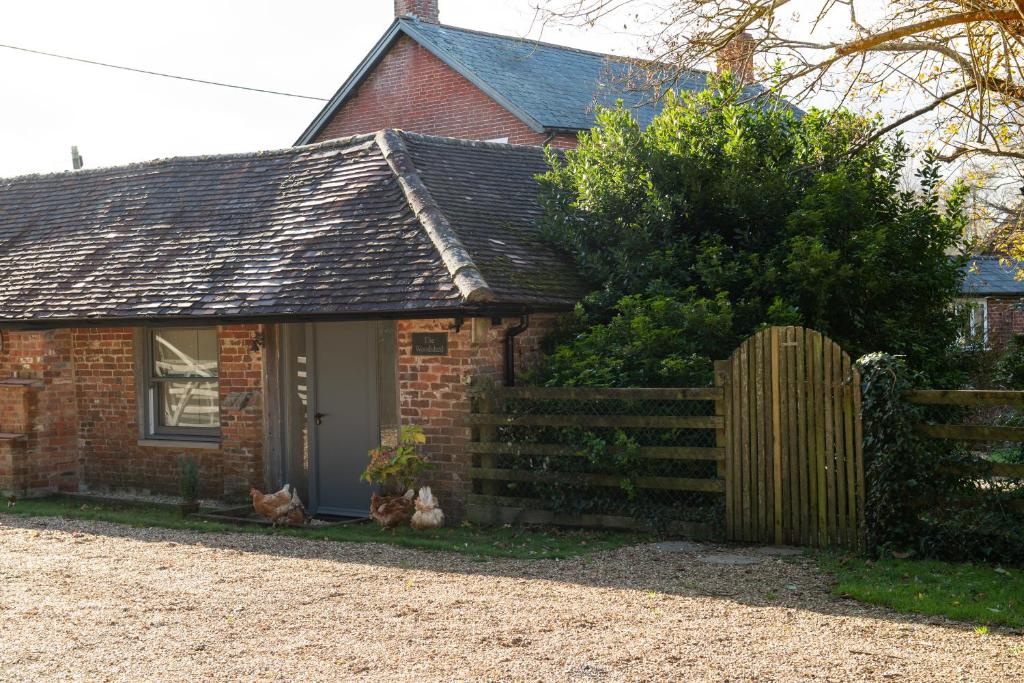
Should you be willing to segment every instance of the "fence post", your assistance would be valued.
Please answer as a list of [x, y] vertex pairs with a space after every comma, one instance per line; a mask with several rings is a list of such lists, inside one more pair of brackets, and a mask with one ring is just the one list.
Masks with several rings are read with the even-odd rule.
[[[729, 405], [729, 361], [725, 360], [714, 361], [715, 386], [723, 390], [722, 397], [714, 401], [715, 415], [723, 418], [723, 425], [715, 430], [715, 447], [726, 450], [728, 434], [727, 430], [728, 422], [727, 412]], [[720, 457], [717, 462], [717, 476], [721, 479], [727, 479], [728, 473], [725, 457]]]
[[[497, 404], [494, 384], [485, 379], [477, 394], [477, 412], [481, 414], [492, 414], [496, 412]], [[493, 425], [480, 425], [477, 429], [477, 442], [490, 444], [497, 442], [497, 427]], [[498, 495], [499, 482], [487, 478], [481, 482], [481, 493], [488, 496]], [[480, 467], [486, 469], [492, 469], [496, 467], [497, 456], [492, 453], [480, 453]]]

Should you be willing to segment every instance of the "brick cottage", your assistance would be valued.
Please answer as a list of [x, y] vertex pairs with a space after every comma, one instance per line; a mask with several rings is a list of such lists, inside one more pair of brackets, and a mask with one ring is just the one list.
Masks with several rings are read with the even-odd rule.
[[1024, 333], [1024, 282], [1016, 277], [1023, 264], [994, 255], [980, 255], [972, 258], [966, 268], [958, 304], [966, 309], [968, 317], [968, 338], [982, 344], [987, 348], [1002, 351], [1013, 337]]
[[[266, 489], [292, 482], [317, 513], [365, 514], [370, 490], [358, 480], [371, 447], [394, 439], [400, 424], [421, 424], [427, 433], [432, 482], [456, 517], [467, 493], [469, 383], [512, 381], [512, 373], [537, 357], [539, 342], [584, 291], [568, 263], [540, 239], [537, 174], [547, 169], [543, 149], [502, 143], [571, 147], [593, 120], [594, 105], [623, 99], [645, 124], [656, 112], [649, 96], [628, 87], [629, 62], [619, 58], [439, 25], [436, 0], [396, 0], [396, 22], [291, 149], [253, 154], [171, 159], [123, 167], [0, 180], [0, 490], [25, 495], [78, 490], [176, 492], [180, 456], [199, 459], [202, 496], [238, 499], [253, 485]], [[679, 88], [702, 88], [707, 74], [689, 74]], [[743, 46], [732, 55], [749, 74], [750, 51]], [[402, 128], [441, 137], [377, 129]]]
[[203, 495], [238, 499], [252, 486], [295, 483], [320, 513], [365, 513], [369, 489], [357, 480], [371, 447], [393, 438], [399, 424], [421, 424], [428, 435], [433, 481], [457, 510], [467, 467], [462, 446], [470, 434], [459, 419], [469, 411], [469, 382], [506, 379], [506, 349], [520, 365], [530, 358], [557, 313], [569, 309], [582, 292], [573, 270], [538, 238], [537, 174], [546, 168], [542, 149], [386, 132], [259, 154], [170, 159], [120, 168], [17, 178], [0, 183], [0, 269], [7, 285], [0, 294], [4, 349], [0, 361], [0, 489], [27, 494], [86, 488], [176, 491], [178, 458], [185, 453], [199, 458]]

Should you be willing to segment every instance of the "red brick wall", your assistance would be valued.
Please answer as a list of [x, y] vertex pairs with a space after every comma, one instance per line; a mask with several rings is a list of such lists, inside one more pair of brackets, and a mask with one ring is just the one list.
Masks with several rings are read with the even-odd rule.
[[239, 325], [220, 328], [220, 384], [221, 454], [222, 460], [224, 497], [242, 499], [247, 496], [250, 486], [263, 487], [263, 459], [265, 452], [264, 405], [264, 369], [262, 352], [254, 350], [254, 341], [263, 338], [265, 331], [261, 325]]
[[[542, 145], [548, 134], [535, 132], [515, 116], [408, 36], [401, 36], [356, 91], [320, 132], [316, 142], [353, 135], [370, 133], [387, 128], [396, 128], [426, 134], [478, 140], [508, 139], [510, 144]], [[574, 134], [558, 134], [549, 144], [564, 148], [575, 147], [576, 139]]]
[[[459, 333], [451, 329], [452, 319], [417, 321], [399, 321], [398, 326], [398, 349], [400, 410], [402, 425], [422, 425], [427, 439], [426, 452], [434, 466], [427, 477], [442, 499], [442, 507], [456, 519], [461, 512], [470, 483], [467, 477], [471, 456], [465, 452], [465, 445], [471, 437], [471, 429], [463, 420], [470, 410], [470, 380], [488, 378], [500, 384], [504, 373], [504, 338], [506, 330], [518, 323], [519, 319], [505, 319], [500, 326], [488, 326], [486, 338], [478, 343], [471, 340], [471, 325], [468, 320]], [[556, 322], [555, 316], [532, 316], [529, 330], [516, 338], [516, 368], [518, 372], [525, 371], [539, 356], [540, 342]], [[413, 332], [433, 332], [448, 331], [450, 353], [446, 356], [430, 357], [412, 355], [411, 336]]]
[[260, 326], [228, 326], [219, 328], [220, 346], [221, 440], [219, 449], [206, 449], [145, 445], [140, 444], [134, 346], [135, 332], [130, 328], [87, 328], [74, 330], [74, 356], [77, 379], [77, 399], [84, 484], [99, 489], [136, 489], [175, 494], [178, 490], [178, 458], [183, 455], [196, 456], [200, 465], [201, 496], [238, 498], [251, 485], [262, 485], [262, 385], [262, 353], [252, 351], [253, 335], [261, 331]]
[[[26, 391], [27, 413], [21, 417], [26, 435], [14, 448], [24, 448], [25, 463], [20, 480], [12, 482], [14, 488], [26, 493], [41, 493], [78, 488], [77, 418], [74, 403], [74, 375], [71, 358], [71, 335], [67, 329], [35, 332], [4, 332], [4, 349], [0, 356], [0, 380], [23, 379], [35, 380], [28, 386], [13, 391]], [[16, 387], [19, 382], [7, 383]]]
[[31, 479], [26, 456], [26, 451], [29, 434], [33, 433], [33, 426], [37, 412], [36, 407], [37, 392], [42, 383], [32, 380], [5, 379], [0, 381], [0, 493], [24, 493]]
[[991, 297], [987, 299], [989, 336], [989, 346], [994, 349], [1002, 349], [1015, 334], [1024, 333], [1024, 299], [1016, 297]]

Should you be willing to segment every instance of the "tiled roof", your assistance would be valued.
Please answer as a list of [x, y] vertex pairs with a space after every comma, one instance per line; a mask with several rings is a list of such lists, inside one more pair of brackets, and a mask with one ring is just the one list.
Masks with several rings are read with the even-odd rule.
[[1018, 280], [1016, 274], [1022, 265], [1014, 262], [1003, 263], [999, 256], [974, 256], [965, 270], [965, 275], [962, 288], [963, 295], [995, 295], [1024, 296], [1024, 280]]
[[[642, 126], [647, 126], [659, 108], [652, 101], [651, 93], [629, 87], [639, 76], [634, 62], [613, 56], [545, 43], [416, 21], [413, 30], [418, 36], [476, 75], [545, 128], [580, 130], [593, 127], [595, 105], [613, 106], [620, 97], [625, 106], [633, 110]], [[703, 72], [688, 72], [680, 80], [676, 87], [686, 90], [700, 90], [706, 85], [707, 74]]]
[[[639, 79], [635, 60], [534, 41], [424, 22], [411, 18], [401, 18], [396, 21], [371, 53], [325, 107], [299, 140], [300, 144], [312, 141], [399, 35], [406, 34], [476, 85], [536, 130], [584, 130], [593, 127], [596, 105], [613, 106], [620, 98], [645, 128], [660, 109], [659, 98], [648, 90], [635, 87]], [[674, 85], [677, 90], [696, 91], [705, 88], [708, 72], [690, 71], [679, 76]], [[764, 92], [763, 86], [754, 85], [747, 87], [751, 97]]]
[[541, 149], [471, 142], [387, 131], [378, 134], [254, 154], [167, 159], [124, 167], [0, 180], [0, 322], [145, 319], [154, 318], [271, 318], [291, 316], [425, 315], [522, 307], [552, 309], [570, 307], [581, 291], [572, 269], [537, 238], [537, 174], [546, 168]]

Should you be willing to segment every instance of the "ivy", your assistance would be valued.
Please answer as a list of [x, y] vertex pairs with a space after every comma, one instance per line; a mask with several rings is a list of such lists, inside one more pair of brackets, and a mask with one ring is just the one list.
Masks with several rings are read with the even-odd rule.
[[883, 353], [866, 354], [857, 362], [862, 378], [862, 416], [866, 487], [865, 505], [868, 546], [873, 554], [912, 553], [922, 557], [951, 560], [976, 560], [1024, 563], [1024, 522], [1008, 503], [1016, 492], [991, 477], [991, 465], [955, 442], [924, 438], [915, 433], [914, 426], [925, 419], [924, 410], [902, 399], [905, 391], [920, 386], [923, 377], [909, 370], [904, 359]]

